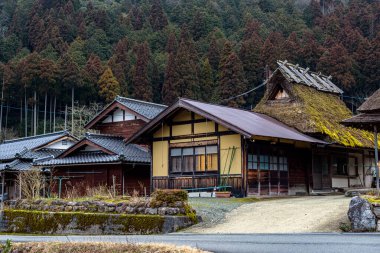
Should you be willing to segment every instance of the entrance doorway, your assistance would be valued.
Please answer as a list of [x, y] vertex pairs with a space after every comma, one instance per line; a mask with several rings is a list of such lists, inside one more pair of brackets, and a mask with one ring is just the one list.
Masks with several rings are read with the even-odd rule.
[[289, 180], [288, 169], [288, 158], [283, 151], [278, 150], [262, 149], [255, 148], [247, 154], [248, 184], [248, 194], [261, 195], [288, 195], [288, 184]]
[[316, 190], [330, 189], [331, 187], [331, 180], [329, 167], [328, 156], [326, 155], [319, 154], [315, 154], [313, 158], [313, 189]]

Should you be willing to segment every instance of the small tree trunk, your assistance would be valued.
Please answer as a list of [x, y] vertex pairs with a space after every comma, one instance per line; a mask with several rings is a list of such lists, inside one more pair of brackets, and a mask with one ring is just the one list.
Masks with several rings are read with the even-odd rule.
[[35, 90], [34, 92], [34, 126], [33, 133], [35, 137], [37, 134], [37, 94]]
[[52, 98], [50, 95], [49, 106], [49, 132], [52, 132]]
[[74, 134], [74, 87], [72, 87], [72, 122], [71, 133]]
[[46, 124], [47, 108], [47, 92], [45, 92], [45, 96], [44, 111], [44, 132], [42, 133], [46, 134]]
[[67, 130], [67, 105], [65, 105], [65, 119], [64, 130]]
[[24, 92], [25, 106], [24, 104], [25, 108], [25, 137], [29, 136], [28, 135], [27, 129], [28, 127], [27, 114], [28, 116], [27, 109], [27, 99], [26, 94], [26, 90], [25, 88]]
[[23, 128], [22, 130], [23, 125], [22, 127], [23, 121], [23, 99], [21, 95], [20, 100], [20, 123], [19, 134], [21, 135]]
[[54, 101], [53, 116], [53, 132], [55, 132], [56, 128], [56, 94], [54, 97]]
[[2, 134], [2, 130], [3, 114], [3, 108], [4, 92], [4, 72], [3, 74], [2, 88], [1, 91], [1, 97], [0, 112], [0, 134]]

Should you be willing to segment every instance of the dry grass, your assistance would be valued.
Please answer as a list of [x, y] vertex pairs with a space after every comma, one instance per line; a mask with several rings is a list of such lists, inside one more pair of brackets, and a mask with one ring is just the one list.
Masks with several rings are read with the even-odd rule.
[[13, 243], [11, 253], [80, 253], [128, 253], [175, 253], [207, 253], [204, 251], [186, 246], [177, 246], [165, 244], [156, 244], [148, 243], [150, 244], [112, 243], [65, 243], [51, 242], [47, 243], [46, 242], [42, 243]]

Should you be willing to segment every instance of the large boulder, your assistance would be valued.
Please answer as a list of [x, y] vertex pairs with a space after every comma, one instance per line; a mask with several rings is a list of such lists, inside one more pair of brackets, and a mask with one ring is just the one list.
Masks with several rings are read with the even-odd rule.
[[348, 214], [349, 219], [351, 223], [352, 230], [358, 232], [375, 231], [376, 229], [376, 217], [372, 210], [372, 205], [366, 200], [358, 196], [354, 196], [351, 200], [349, 207]]

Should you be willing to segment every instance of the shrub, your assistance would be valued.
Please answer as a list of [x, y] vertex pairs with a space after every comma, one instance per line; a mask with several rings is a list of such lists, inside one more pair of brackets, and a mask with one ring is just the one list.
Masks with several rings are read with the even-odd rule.
[[152, 195], [152, 201], [154, 202], [163, 203], [167, 203], [170, 207], [170, 205], [175, 203], [176, 202], [187, 202], [188, 198], [188, 194], [186, 191], [182, 190], [178, 190], [174, 189], [175, 190], [169, 189], [157, 189]]

